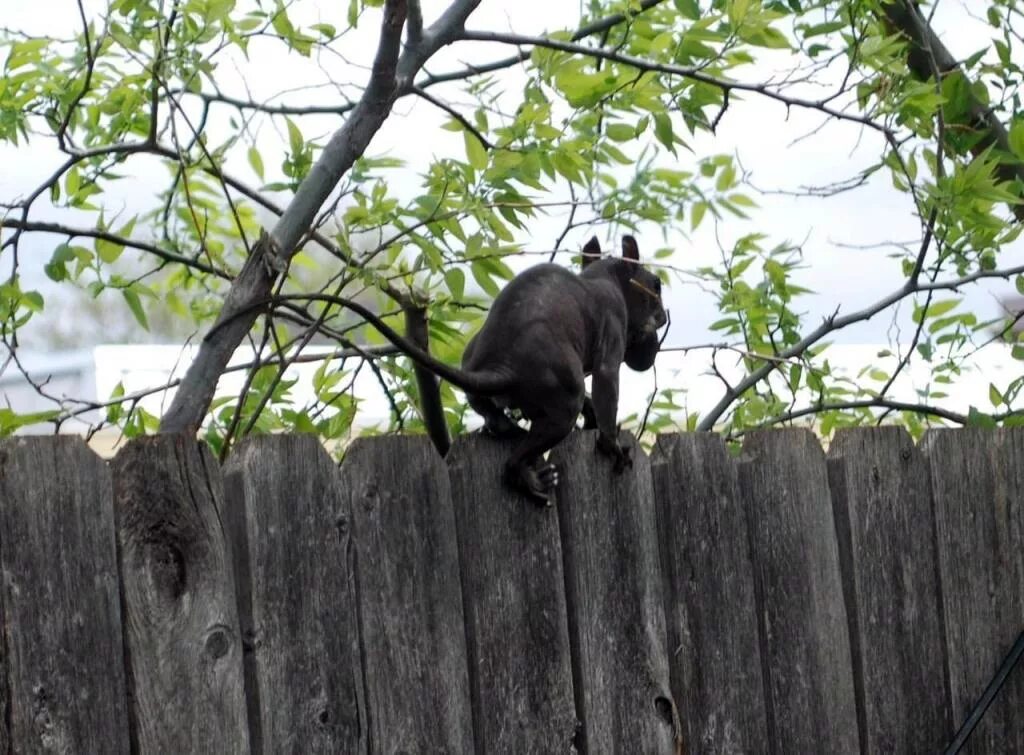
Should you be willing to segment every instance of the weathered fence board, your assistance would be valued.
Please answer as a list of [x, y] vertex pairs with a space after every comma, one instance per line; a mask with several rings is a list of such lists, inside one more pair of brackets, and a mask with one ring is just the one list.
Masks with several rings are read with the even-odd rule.
[[[687, 434], [660, 439], [653, 463], [633, 444], [634, 467], [617, 476], [590, 432], [575, 432], [551, 453], [563, 476], [554, 509], [540, 507], [500, 483], [507, 444], [477, 436], [457, 440], [446, 466], [424, 437], [383, 437], [355, 442], [340, 473], [313, 437], [259, 437], [242, 444], [227, 466], [227, 498], [216, 461], [194, 438], [167, 436], [133, 441], [107, 468], [78, 441], [59, 437], [0, 441], [0, 752], [558, 752], [809, 752], [938, 752], [974, 705], [1024, 623], [1024, 430], [929, 432], [917, 450], [901, 429], [840, 431], [826, 459], [816, 438], [804, 431], [752, 433], [737, 462], [715, 435]], [[967, 746], [972, 753], [1024, 752], [1024, 672], [1016, 669]]]
[[574, 432], [553, 450], [552, 459], [561, 473], [557, 502], [564, 555], [577, 710], [582, 723], [583, 750], [592, 753], [637, 752], [654, 754], [675, 752], [678, 744], [678, 721], [670, 690], [659, 560], [653, 544], [657, 542], [650, 462], [631, 438], [633, 468], [616, 476], [611, 461], [595, 450], [596, 431]]
[[126, 645], [134, 743], [140, 753], [182, 753], [189, 752], [248, 753], [249, 747], [235, 588], [230, 552], [221, 520], [223, 497], [219, 468], [206, 445], [182, 434], [133, 439], [112, 461], [112, 471], [126, 631]]
[[[1024, 625], [1024, 476], [1024, 429], [991, 431], [973, 430], [928, 430], [921, 444], [931, 472], [945, 616], [949, 675], [955, 727], [959, 725], [982, 692]], [[1018, 667], [973, 734], [965, 753], [1024, 753], [1024, 675]]]
[[478, 753], [544, 753], [569, 750], [577, 730], [558, 521], [555, 509], [540, 507], [502, 484], [502, 469], [511, 445], [477, 435], [457, 439], [447, 457], [458, 530], [467, 639], [477, 748]]
[[660, 436], [652, 463], [664, 581], [666, 622], [673, 692], [680, 710], [685, 743], [691, 753], [745, 754], [768, 752], [767, 723], [755, 606], [753, 576], [746, 520], [739, 491], [736, 465], [719, 436], [710, 433]]
[[296, 436], [259, 436], [248, 439], [233, 453], [224, 470], [228, 522], [235, 553], [242, 633], [246, 643], [245, 664], [253, 752], [352, 753], [365, 751], [360, 729], [366, 713], [359, 710], [361, 678], [347, 506], [342, 501], [337, 468], [314, 435]]
[[938, 753], [948, 743], [952, 726], [944, 663], [945, 649], [940, 591], [936, 578], [938, 568], [928, 466], [907, 432], [900, 427], [840, 430], [829, 448], [828, 465], [844, 579], [859, 716], [859, 732], [864, 753]]
[[369, 748], [371, 752], [469, 752], [474, 748], [459, 567], [454, 520], [447, 470], [427, 438], [420, 436], [358, 439], [349, 450], [341, 469], [342, 489], [352, 517], [356, 583], [363, 660]]
[[103, 461], [93, 454], [79, 437], [11, 439], [0, 444], [0, 566], [3, 572], [2, 609], [4, 636], [2, 670], [6, 701], [4, 723], [9, 738], [5, 752], [122, 753], [129, 752], [128, 717], [110, 477]]
[[740, 468], [740, 488], [745, 498], [754, 569], [761, 647], [768, 701], [769, 733], [775, 753], [820, 752], [825, 741], [829, 752], [853, 753], [859, 750], [851, 658], [825, 458], [818, 440], [807, 430], [781, 430], [753, 433], [745, 440]]

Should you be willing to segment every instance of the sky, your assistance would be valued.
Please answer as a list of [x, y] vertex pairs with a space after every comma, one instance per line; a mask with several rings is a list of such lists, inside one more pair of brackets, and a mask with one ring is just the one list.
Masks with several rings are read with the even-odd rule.
[[[638, 235], [642, 253], [664, 245], [663, 234], [677, 251], [670, 263], [687, 270], [720, 261], [720, 247], [751, 231], [767, 234], [767, 243], [802, 242], [805, 266], [795, 280], [816, 292], [799, 303], [809, 314], [808, 329], [829, 313], [858, 310], [898, 287], [904, 280], [886, 242], [917, 240], [921, 233], [908, 196], [893, 191], [884, 172], [856, 191], [824, 199], [773, 193], [753, 195], [760, 206], [747, 221], [705, 222], [701, 229], [641, 227]], [[878, 158], [880, 137], [849, 124], [832, 122], [822, 126], [822, 114], [794, 109], [752, 95], [743, 100], [735, 95], [715, 134], [690, 139], [692, 154], [681, 150], [673, 167], [692, 171], [700, 158], [717, 153], [735, 154], [758, 189], [782, 192], [829, 183], [852, 176]], [[253, 46], [249, 60], [236, 60], [237, 71], [222, 65], [218, 77], [227, 93], [261, 99], [288, 90], [283, 100], [297, 104], [337, 97], [330, 81], [362, 80], [366, 75], [354, 66], [368, 64], [374, 48], [378, 20], [372, 16], [331, 53], [310, 61], [286, 55], [276, 48]], [[431, 154], [461, 154], [462, 136], [438, 128], [448, 117], [420, 99], [405, 98], [373, 141], [367, 154], [403, 157], [411, 168], [388, 183], [412, 196], [420, 192], [416, 175]], [[579, 13], [578, 3], [525, 0], [511, 4], [486, 0], [467, 24], [470, 28], [504, 30], [533, 34], [574, 25]], [[665, 298], [673, 320], [668, 345], [683, 346], [722, 340], [707, 327], [720, 316], [713, 296], [685, 280], [673, 280]], [[75, 0], [4, 0], [4, 27], [55, 34], [73, 30], [76, 20]], [[59, 160], [57, 154], [0, 145], [0, 202], [30, 190]], [[968, 12], [969, 1], [941, 0], [934, 21], [935, 30], [956, 56], [963, 57], [984, 45], [991, 30]], [[895, 331], [889, 313], [838, 334], [835, 340], [854, 343], [879, 343], [892, 339], [907, 341], [912, 333], [909, 306], [902, 307]], [[111, 212], [132, 213], [139, 203], [140, 186], [165, 182], [166, 170], [154, 162], [135, 167], [134, 183], [114, 184], [104, 199]], [[513, 48], [477, 43], [463, 43], [444, 49], [428, 67], [434, 73], [507, 55]], [[971, 286], [967, 301], [983, 318], [998, 314], [998, 296], [1012, 291], [1012, 282]], [[787, 69], [791, 61], [786, 53], [765, 53], [756, 66], [738, 70], [737, 78], [758, 82]], [[39, 286], [47, 284], [40, 271], [57, 240], [39, 236], [26, 241], [26, 279], [34, 267]], [[562, 218], [548, 218], [531, 225], [528, 249], [549, 250], [562, 227]], [[338, 20], [338, 0], [302, 4], [313, 20]], [[336, 117], [323, 117], [306, 134], [329, 133], [340, 125]], [[1004, 265], [1024, 262], [1024, 242], [1020, 242], [1003, 257]], [[447, 3], [426, 1], [423, 12], [428, 24]], [[265, 124], [259, 138], [266, 146], [282, 138]], [[604, 226], [596, 231], [607, 249], [618, 245]], [[569, 239], [580, 245], [595, 231], [579, 228]], [[229, 167], [255, 180], [242, 158]], [[106, 6], [97, 0], [85, 0], [87, 10]], [[537, 258], [527, 257], [515, 266], [531, 265]], [[67, 212], [52, 215], [67, 221]], [[517, 72], [506, 74], [513, 83]]]

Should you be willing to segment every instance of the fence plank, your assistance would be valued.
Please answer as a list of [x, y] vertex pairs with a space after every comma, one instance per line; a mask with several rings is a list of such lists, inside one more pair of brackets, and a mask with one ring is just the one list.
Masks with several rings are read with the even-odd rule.
[[117, 454], [112, 467], [124, 609], [135, 744], [142, 753], [203, 752], [240, 753], [249, 752], [235, 589], [229, 550], [221, 520], [223, 496], [219, 469], [208, 448], [187, 435], [167, 435], [135, 439]]
[[336, 467], [314, 435], [278, 436], [252, 436], [237, 448], [225, 466], [224, 475], [230, 538], [235, 548], [242, 634], [246, 641], [245, 662], [253, 752], [351, 753], [365, 751], [360, 730], [359, 692], [361, 681], [347, 506], [343, 505]]
[[706, 433], [660, 436], [652, 462], [665, 587], [665, 608], [672, 687], [678, 706], [686, 744], [693, 753], [762, 753], [768, 751], [767, 723], [754, 594], [754, 581], [745, 516], [739, 491], [737, 468], [720, 436]]
[[[927, 431], [921, 444], [931, 472], [945, 616], [950, 688], [955, 728], [959, 726], [985, 688], [1024, 624], [1024, 429], [994, 431], [976, 429]], [[1017, 668], [975, 731], [964, 751], [973, 753], [1024, 752], [1024, 669]]]
[[0, 444], [0, 563], [3, 573], [4, 670], [8, 695], [5, 720], [12, 752], [125, 753], [129, 751], [127, 695], [123, 663], [122, 631], [110, 476], [104, 462], [89, 450], [80, 438], [53, 437], [9, 439]]
[[471, 752], [473, 737], [460, 580], [454, 518], [447, 469], [425, 436], [359, 438], [350, 448], [341, 469], [342, 490], [351, 510], [357, 596], [364, 668], [370, 752]]
[[761, 649], [768, 700], [769, 734], [774, 752], [857, 752], [859, 744], [850, 649], [825, 459], [817, 439], [805, 429], [751, 433], [744, 443], [739, 479], [746, 506], [754, 569]]
[[573, 432], [551, 454], [561, 473], [557, 501], [565, 563], [570, 639], [573, 645], [574, 684], [578, 715], [582, 723], [582, 751], [595, 753], [616, 752], [670, 753], [677, 751], [678, 722], [670, 690], [653, 495], [649, 459], [632, 441], [633, 469], [616, 476], [610, 460], [596, 452], [596, 431]]
[[458, 527], [477, 753], [545, 753], [568, 750], [577, 731], [557, 512], [550, 508], [541, 508], [502, 484], [502, 467], [511, 445], [478, 435], [457, 438], [447, 458]]
[[928, 467], [906, 430], [900, 427], [839, 430], [828, 452], [828, 467], [842, 564], [858, 705], [861, 743], [865, 752], [894, 753], [940, 752], [950, 736], [951, 714], [944, 669], [943, 623]]

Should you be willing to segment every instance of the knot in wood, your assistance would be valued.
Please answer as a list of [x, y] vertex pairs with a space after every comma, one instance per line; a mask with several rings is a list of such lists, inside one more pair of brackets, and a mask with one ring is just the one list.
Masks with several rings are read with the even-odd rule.
[[216, 627], [210, 631], [205, 641], [205, 651], [209, 657], [215, 660], [222, 658], [229, 652], [231, 641], [227, 628], [222, 627]]
[[339, 514], [335, 521], [335, 527], [340, 537], [345, 537], [349, 534], [350, 523], [347, 514]]

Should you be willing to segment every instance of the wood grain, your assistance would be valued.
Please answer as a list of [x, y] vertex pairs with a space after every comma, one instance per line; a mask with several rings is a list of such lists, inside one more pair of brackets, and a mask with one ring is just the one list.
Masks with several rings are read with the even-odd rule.
[[[949, 680], [955, 731], [979, 698], [1024, 625], [1024, 455], [1024, 429], [992, 431], [977, 429], [927, 431], [921, 443], [931, 474], [945, 621]], [[1024, 752], [1024, 669], [1018, 666], [972, 735], [963, 752], [978, 754]]]
[[577, 731], [557, 512], [551, 507], [541, 507], [501, 482], [501, 470], [512, 445], [478, 435], [458, 438], [447, 455], [459, 539], [477, 753], [545, 753], [568, 750]]
[[89, 450], [79, 437], [39, 437], [7, 440], [0, 443], [0, 564], [3, 574], [2, 609], [4, 636], [3, 672], [5, 676], [7, 748], [10, 752], [125, 753], [129, 751], [127, 692], [123, 661], [122, 627], [110, 475], [104, 462]]
[[828, 467], [842, 562], [860, 721], [860, 737], [865, 753], [940, 752], [948, 741], [951, 724], [950, 706], [944, 668], [943, 622], [929, 472], [927, 465], [906, 430], [896, 427], [839, 430], [828, 452]]
[[562, 534], [578, 716], [583, 724], [580, 750], [593, 753], [617, 752], [676, 753], [679, 742], [678, 717], [671, 697], [650, 462], [633, 440], [623, 433], [622, 439], [631, 441], [633, 468], [615, 475], [611, 461], [596, 451], [596, 431], [574, 432], [551, 453], [562, 474], [556, 501]]
[[343, 499], [351, 511], [361, 649], [363, 655], [368, 744], [371, 753], [470, 752], [474, 746], [459, 565], [453, 510], [446, 468], [426, 436], [359, 438], [350, 448], [341, 469]]
[[750, 555], [746, 518], [739, 490], [737, 467], [719, 436], [708, 433], [660, 436], [652, 460], [652, 474], [658, 507], [658, 528], [665, 586], [665, 608], [672, 686], [690, 753], [762, 753], [768, 751], [767, 722], [754, 593], [754, 575]]
[[794, 429], [752, 433], [746, 437], [739, 469], [740, 490], [745, 500], [755, 578], [758, 625], [769, 718], [769, 736], [773, 753], [821, 752], [853, 753], [860, 749], [849, 639], [833, 513], [824, 454], [816, 438], [808, 430]]
[[337, 467], [314, 435], [250, 437], [237, 448], [224, 467], [228, 521], [239, 583], [241, 634], [246, 640], [245, 662], [253, 752], [338, 753], [364, 751], [359, 701], [361, 679], [348, 512], [340, 491]]
[[222, 521], [223, 495], [219, 468], [206, 445], [185, 434], [139, 438], [130, 442], [112, 461], [112, 469], [126, 635], [134, 749], [147, 753], [181, 753], [190, 752], [249, 753], [249, 744], [236, 597], [230, 550]]

